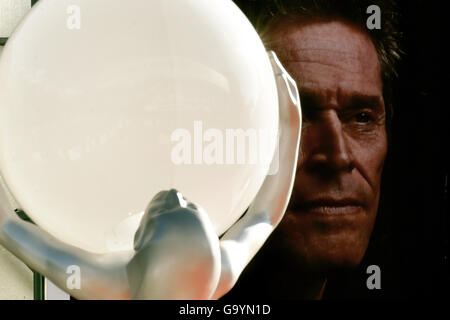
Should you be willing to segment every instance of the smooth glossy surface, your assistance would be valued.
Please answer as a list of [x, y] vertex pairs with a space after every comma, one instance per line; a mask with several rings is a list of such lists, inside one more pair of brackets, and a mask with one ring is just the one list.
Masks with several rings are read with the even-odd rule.
[[[263, 130], [270, 138], [263, 141], [269, 155], [273, 154], [278, 126], [278, 106], [276, 86], [270, 63], [260, 39], [248, 21], [230, 0], [178, 0], [164, 1], [134, 0], [126, 3], [121, 0], [40, 0], [8, 41], [0, 61], [0, 169], [10, 190], [20, 205], [37, 224], [61, 240], [92, 252], [108, 252], [132, 248], [133, 236], [145, 207], [158, 191], [173, 188], [180, 190], [186, 198], [203, 207], [211, 218], [217, 234], [221, 234], [233, 224], [254, 198], [268, 171], [268, 164], [205, 164], [205, 157], [199, 160], [202, 164], [174, 164], [171, 154], [178, 142], [171, 139], [172, 134], [182, 128], [191, 134], [191, 158], [194, 163], [195, 146], [206, 148], [210, 142], [199, 140], [194, 129], [196, 121], [201, 121], [204, 133], [209, 129], [216, 129], [225, 136], [226, 129]], [[67, 10], [72, 4], [79, 8], [80, 28], [71, 29], [77, 11]]]

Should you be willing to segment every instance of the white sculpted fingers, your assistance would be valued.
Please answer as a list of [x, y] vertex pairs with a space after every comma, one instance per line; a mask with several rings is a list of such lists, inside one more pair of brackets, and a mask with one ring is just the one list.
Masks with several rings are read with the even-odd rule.
[[279, 60], [274, 51], [268, 52], [277, 83], [279, 106], [280, 131], [278, 144], [280, 167], [276, 175], [267, 176], [263, 185], [257, 195], [249, 210], [250, 214], [258, 214], [264, 211], [268, 213], [273, 227], [277, 226], [283, 217], [288, 205], [291, 195], [297, 167], [302, 122], [300, 98], [296, 82], [289, 74]]
[[246, 215], [259, 215], [263, 214], [268, 216], [270, 225], [274, 227], [280, 222], [285, 212], [290, 199], [295, 178], [300, 144], [301, 114], [300, 98], [295, 80], [289, 75], [273, 51], [268, 51], [269, 56], [277, 83], [279, 106], [280, 129], [278, 147], [279, 169], [276, 174], [267, 176], [263, 184], [251, 205]]
[[157, 194], [148, 207], [135, 237], [135, 255], [127, 266], [132, 298], [143, 299], [208, 299], [213, 294], [220, 276], [220, 256], [219, 241], [209, 218], [203, 210], [187, 202], [177, 190], [172, 189]]
[[268, 52], [277, 83], [279, 104], [279, 109], [280, 121], [288, 124], [292, 124], [296, 125], [296, 121], [301, 122], [301, 115], [300, 98], [296, 82], [289, 74], [279, 60], [277, 56], [272, 50]]

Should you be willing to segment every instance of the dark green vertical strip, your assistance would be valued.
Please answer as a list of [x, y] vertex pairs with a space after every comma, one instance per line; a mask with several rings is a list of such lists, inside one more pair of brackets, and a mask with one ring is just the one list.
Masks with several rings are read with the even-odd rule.
[[37, 272], [33, 271], [33, 290], [34, 300], [45, 300], [45, 278]]
[[32, 6], [39, 0], [31, 0], [31, 6]]

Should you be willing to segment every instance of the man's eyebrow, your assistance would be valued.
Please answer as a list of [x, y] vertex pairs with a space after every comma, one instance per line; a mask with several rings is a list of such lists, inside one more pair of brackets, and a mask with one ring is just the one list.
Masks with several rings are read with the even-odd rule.
[[[350, 93], [338, 94], [338, 99], [339, 105], [345, 108], [356, 108], [365, 107], [377, 109], [382, 108], [384, 104], [382, 96], [374, 94], [366, 94], [358, 92], [348, 92]], [[314, 106], [318, 108], [326, 105], [327, 97], [323, 92], [319, 92], [303, 88], [299, 92], [302, 105], [305, 104], [305, 107], [310, 107]]]
[[342, 96], [342, 102], [344, 106], [352, 108], [357, 108], [366, 107], [371, 108], [377, 110], [381, 110], [384, 106], [384, 102], [382, 96], [376, 95], [365, 94], [357, 93]]

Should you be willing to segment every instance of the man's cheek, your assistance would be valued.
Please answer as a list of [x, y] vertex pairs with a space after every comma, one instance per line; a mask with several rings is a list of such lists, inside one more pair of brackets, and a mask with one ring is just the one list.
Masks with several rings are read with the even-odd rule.
[[380, 181], [382, 172], [384, 165], [385, 160], [387, 153], [387, 138], [383, 128], [383, 131], [378, 133], [375, 139], [371, 140], [369, 144], [361, 140], [357, 148], [353, 148], [356, 160], [359, 165], [356, 166], [363, 170], [364, 175], [368, 178], [370, 183], [375, 189], [379, 188]]

